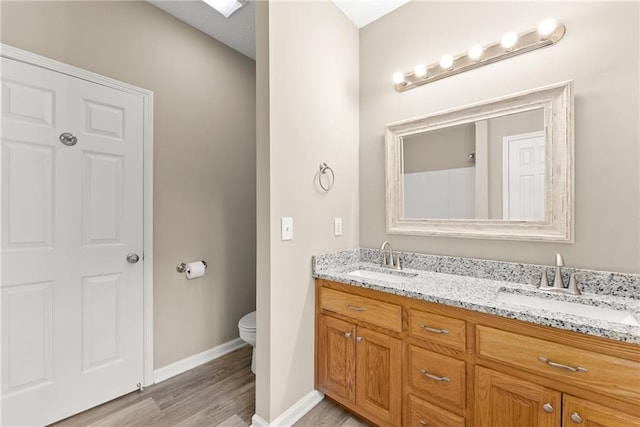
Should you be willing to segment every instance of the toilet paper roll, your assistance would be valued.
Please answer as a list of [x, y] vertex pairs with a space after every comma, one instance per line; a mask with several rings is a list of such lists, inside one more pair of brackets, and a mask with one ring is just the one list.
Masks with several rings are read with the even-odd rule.
[[197, 278], [204, 276], [206, 268], [204, 263], [201, 261], [197, 261], [195, 262], [191, 262], [186, 264], [185, 274], [187, 279], [191, 280]]

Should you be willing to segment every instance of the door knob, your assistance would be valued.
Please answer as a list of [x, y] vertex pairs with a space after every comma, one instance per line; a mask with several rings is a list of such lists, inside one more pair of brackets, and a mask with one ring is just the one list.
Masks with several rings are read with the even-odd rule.
[[72, 146], [76, 144], [77, 142], [77, 137], [72, 134], [68, 132], [63, 132], [59, 137], [60, 142], [65, 145], [68, 146]]
[[126, 258], [127, 262], [133, 264], [137, 263], [139, 260], [139, 256], [135, 253], [129, 253]]
[[574, 423], [581, 424], [583, 421], [582, 417], [576, 412], [573, 412], [570, 416], [571, 419]]

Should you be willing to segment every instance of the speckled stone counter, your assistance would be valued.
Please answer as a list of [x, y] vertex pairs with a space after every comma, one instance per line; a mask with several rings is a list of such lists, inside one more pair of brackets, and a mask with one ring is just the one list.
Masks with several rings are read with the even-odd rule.
[[[403, 267], [400, 271], [380, 267], [381, 251], [374, 249], [352, 249], [312, 257], [313, 277], [427, 301], [505, 317], [640, 345], [640, 326], [594, 319], [546, 309], [542, 303], [539, 309], [502, 301], [498, 294], [515, 294], [604, 308], [621, 309], [630, 312], [636, 320], [640, 320], [640, 275], [626, 274], [563, 268], [566, 283], [571, 272], [575, 273], [583, 295], [577, 296], [542, 292], [535, 289], [543, 270], [548, 272], [550, 283], [553, 279], [553, 267], [411, 253], [399, 252]], [[346, 273], [361, 270], [387, 273], [399, 277], [393, 281], [358, 277]]]

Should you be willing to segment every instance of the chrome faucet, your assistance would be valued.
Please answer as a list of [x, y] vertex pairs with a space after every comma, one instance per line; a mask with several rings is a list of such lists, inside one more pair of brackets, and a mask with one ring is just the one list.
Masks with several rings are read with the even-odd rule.
[[567, 289], [565, 288], [563, 282], [561, 268], [565, 266], [563, 257], [560, 253], [556, 254], [556, 259], [554, 277], [553, 286], [549, 285], [546, 271], [543, 271], [540, 283], [538, 287], [539, 290], [553, 292], [575, 295], [582, 295], [577, 285], [577, 281], [574, 273], [570, 273], [570, 278]]
[[[390, 242], [384, 241], [381, 246], [380, 250], [382, 253], [381, 267], [392, 268], [400, 270], [401, 268], [400, 258], [399, 255], [394, 256], [392, 248]], [[388, 252], [385, 254], [385, 248], [388, 248]]]

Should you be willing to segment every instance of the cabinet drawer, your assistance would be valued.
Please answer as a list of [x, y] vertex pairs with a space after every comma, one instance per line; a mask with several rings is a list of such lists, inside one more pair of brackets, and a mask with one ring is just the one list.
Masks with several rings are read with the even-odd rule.
[[570, 346], [478, 325], [476, 329], [477, 355], [505, 363], [515, 367], [563, 382], [593, 391], [637, 401], [640, 397], [640, 382], [637, 375], [640, 370], [640, 363]]
[[465, 408], [465, 386], [466, 382], [465, 367], [465, 362], [414, 346], [409, 344], [407, 355], [408, 381], [412, 391], [421, 397], [432, 402], [446, 402], [453, 405], [461, 410]]
[[465, 419], [420, 399], [412, 395], [408, 395], [408, 408], [407, 419], [405, 423], [405, 427], [465, 427]]
[[321, 309], [341, 314], [349, 317], [358, 320], [399, 332], [402, 332], [402, 310], [401, 306], [365, 297], [350, 294], [326, 288], [320, 288], [320, 305]]
[[434, 314], [417, 310], [409, 309], [409, 332], [411, 336], [439, 344], [445, 345], [461, 351], [465, 351], [466, 337], [466, 322], [462, 320]]

